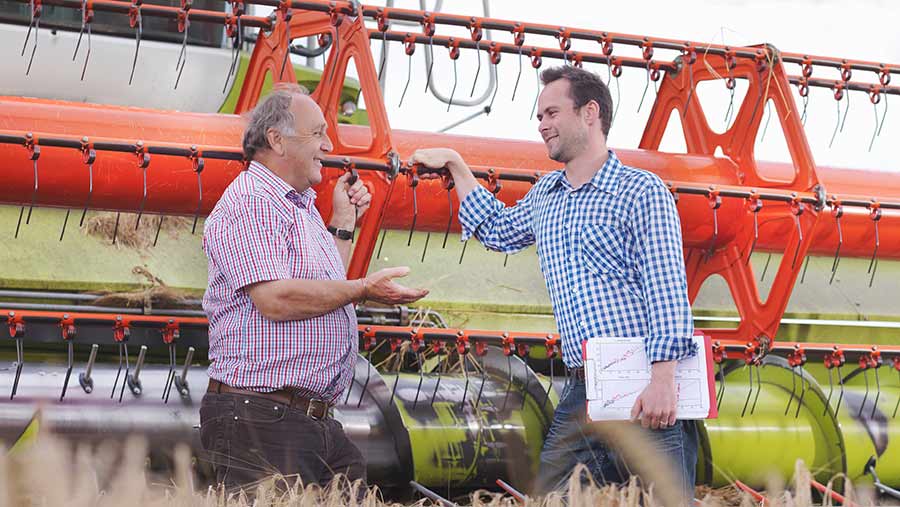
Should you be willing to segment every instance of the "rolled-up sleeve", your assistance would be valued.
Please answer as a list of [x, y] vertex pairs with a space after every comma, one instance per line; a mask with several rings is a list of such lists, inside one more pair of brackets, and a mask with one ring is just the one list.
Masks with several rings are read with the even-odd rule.
[[466, 196], [460, 206], [459, 219], [462, 229], [461, 241], [465, 240], [474, 235], [486, 248], [506, 253], [514, 253], [535, 243], [531, 205], [531, 194], [534, 188], [514, 206], [508, 208], [483, 187], [478, 186]]
[[651, 362], [678, 360], [694, 355], [695, 351], [692, 339], [693, 333], [693, 321], [688, 298], [680, 221], [673, 197], [661, 181], [654, 180], [650, 187], [637, 198], [632, 209], [633, 230], [638, 238], [637, 255], [647, 307], [649, 333], [645, 341], [646, 352]]
[[241, 200], [240, 205], [232, 206], [226, 219], [217, 221], [213, 227], [207, 229], [204, 234], [203, 245], [210, 263], [215, 263], [231, 289], [235, 292], [249, 285], [260, 282], [286, 279], [290, 277], [286, 263], [287, 253], [286, 228], [290, 227], [269, 202], [256, 198], [249, 197]]

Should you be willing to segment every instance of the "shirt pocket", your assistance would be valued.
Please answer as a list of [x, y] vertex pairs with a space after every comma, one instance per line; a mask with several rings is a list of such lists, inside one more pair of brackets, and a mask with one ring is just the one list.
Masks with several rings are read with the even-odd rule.
[[582, 263], [587, 270], [596, 275], [614, 276], [623, 278], [627, 278], [622, 232], [617, 227], [606, 225], [589, 224], [584, 226], [581, 237], [581, 247]]

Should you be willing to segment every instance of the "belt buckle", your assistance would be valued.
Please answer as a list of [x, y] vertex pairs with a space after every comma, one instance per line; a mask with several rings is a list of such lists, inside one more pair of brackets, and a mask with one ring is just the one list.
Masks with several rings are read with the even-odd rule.
[[325, 401], [316, 399], [310, 399], [306, 409], [306, 415], [311, 418], [315, 420], [320, 420], [324, 419], [327, 414], [328, 405]]

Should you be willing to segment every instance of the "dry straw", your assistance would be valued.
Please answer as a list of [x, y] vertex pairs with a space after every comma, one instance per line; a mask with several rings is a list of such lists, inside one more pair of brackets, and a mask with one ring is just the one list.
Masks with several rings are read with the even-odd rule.
[[[174, 448], [173, 470], [162, 475], [149, 469], [148, 450], [145, 439], [133, 437], [123, 443], [77, 444], [43, 433], [28, 447], [11, 452], [0, 448], [0, 507], [38, 506], [97, 507], [133, 506], [138, 507], [332, 507], [343, 506], [376, 507], [405, 504], [386, 502], [376, 486], [366, 489], [339, 476], [329, 486], [305, 485], [296, 477], [274, 476], [248, 489], [235, 492], [198, 484], [191, 450], [185, 444]], [[539, 499], [528, 499], [527, 505], [545, 507], [577, 507], [600, 506], [623, 507], [667, 507], [680, 504], [673, 481], [656, 472], [660, 464], [644, 457], [644, 464], [633, 470], [644, 477], [643, 482], [635, 476], [626, 485], [598, 487], [593, 484], [585, 467], [579, 464], [565, 490]], [[810, 493], [810, 474], [802, 462], [797, 462], [794, 495], [773, 483], [767, 494], [770, 507], [803, 507], [813, 505]], [[752, 506], [757, 505], [749, 496], [735, 493], [730, 487], [717, 490], [701, 487], [699, 505], [706, 507], [730, 505]], [[474, 507], [512, 507], [518, 505], [511, 497], [492, 492], [476, 491], [467, 498], [455, 500]], [[635, 434], [640, 430], [627, 424], [593, 426], [592, 430], [607, 438], [622, 438], [632, 442], [644, 442]], [[848, 491], [847, 496], [857, 505], [871, 505], [871, 500]], [[625, 451], [627, 458], [651, 450], [638, 444]], [[432, 504], [427, 500], [419, 500], [405, 505], [425, 506]]]

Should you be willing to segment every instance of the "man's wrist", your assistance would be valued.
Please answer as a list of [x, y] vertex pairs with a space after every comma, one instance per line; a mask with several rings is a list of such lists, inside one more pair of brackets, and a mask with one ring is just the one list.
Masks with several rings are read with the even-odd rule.
[[677, 361], [673, 360], [671, 361], [660, 361], [652, 363], [651, 368], [651, 382], [661, 382], [670, 383], [674, 382], [675, 372], [677, 365]]
[[342, 240], [351, 240], [353, 235], [353, 231], [351, 230], [336, 227], [330, 224], [327, 228], [328, 232], [332, 234], [336, 238]]
[[456, 175], [464, 173], [469, 170], [469, 169], [460, 155], [448, 161], [446, 166], [451, 175]]
[[359, 294], [360, 294], [358, 298], [356, 298], [358, 304], [364, 304], [368, 299], [368, 283], [366, 278], [361, 278], [357, 280], [359, 288]]

